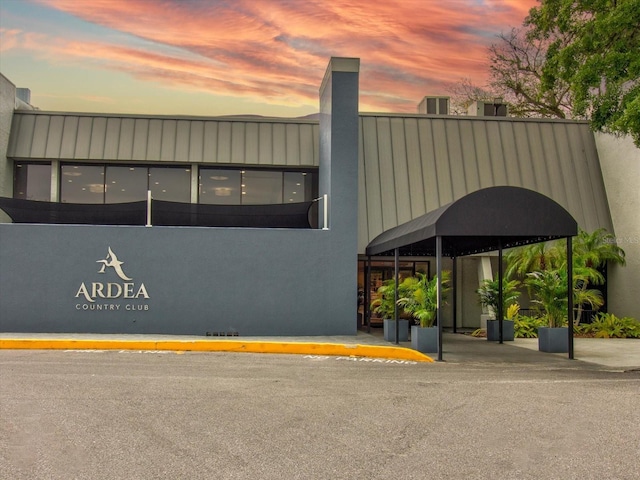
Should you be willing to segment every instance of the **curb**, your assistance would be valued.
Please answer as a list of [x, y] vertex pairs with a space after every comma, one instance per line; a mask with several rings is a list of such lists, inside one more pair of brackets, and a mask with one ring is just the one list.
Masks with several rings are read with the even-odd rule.
[[0, 349], [78, 350], [147, 350], [172, 351], [227, 352], [290, 354], [364, 357], [406, 360], [418, 362], [434, 362], [431, 357], [411, 349], [401, 347], [381, 346], [374, 345], [291, 342], [234, 341], [228, 340], [202, 341], [162, 341], [144, 340], [140, 341], [106, 340], [47, 339], [0, 339]]

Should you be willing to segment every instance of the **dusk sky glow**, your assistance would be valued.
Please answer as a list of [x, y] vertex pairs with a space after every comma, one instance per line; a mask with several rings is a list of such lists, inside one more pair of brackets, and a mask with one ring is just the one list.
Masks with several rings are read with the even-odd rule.
[[295, 117], [318, 112], [318, 90], [330, 56], [360, 57], [360, 111], [413, 113], [424, 95], [446, 95], [446, 85], [469, 77], [475, 84], [483, 84], [488, 76], [487, 47], [497, 41], [496, 35], [521, 25], [530, 8], [539, 3], [531, 0], [313, 0], [0, 0], [0, 71], [17, 86], [31, 88], [33, 104], [43, 110], [215, 116], [237, 114]]

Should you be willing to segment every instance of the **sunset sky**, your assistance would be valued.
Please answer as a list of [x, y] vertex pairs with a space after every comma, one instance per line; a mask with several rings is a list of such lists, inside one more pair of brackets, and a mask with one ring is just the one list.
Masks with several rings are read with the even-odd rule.
[[208, 115], [251, 114], [288, 117], [304, 116], [318, 111], [318, 90], [330, 56], [360, 57], [360, 111], [412, 113], [423, 96], [447, 94], [447, 85], [467, 77], [481, 86], [487, 78], [487, 47], [496, 41], [496, 35], [521, 25], [530, 8], [538, 4], [537, 0], [0, 0], [0, 71], [17, 86], [31, 88], [32, 104], [44, 110], [153, 114]]

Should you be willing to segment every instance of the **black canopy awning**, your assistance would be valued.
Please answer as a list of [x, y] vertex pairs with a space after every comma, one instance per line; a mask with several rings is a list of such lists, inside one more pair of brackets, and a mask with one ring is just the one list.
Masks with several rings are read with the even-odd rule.
[[577, 235], [577, 222], [564, 208], [550, 198], [531, 190], [517, 187], [500, 186], [478, 190], [415, 219], [384, 232], [370, 242], [366, 250], [367, 255], [377, 255], [391, 252], [398, 248], [401, 255], [416, 255], [435, 256], [436, 248], [436, 237], [442, 237], [442, 255], [454, 257], [497, 250], [501, 247], [506, 248], [573, 236]]
[[[394, 252], [395, 260], [396, 297], [399, 282], [398, 255], [413, 256], [417, 255], [435, 256], [438, 284], [442, 283], [442, 256], [453, 257], [498, 250], [499, 254], [498, 284], [499, 288], [499, 305], [497, 314], [499, 319], [499, 342], [503, 340], [502, 283], [502, 250], [506, 248], [567, 237], [567, 292], [571, 292], [572, 278], [572, 254], [571, 237], [577, 235], [577, 222], [563, 207], [549, 198], [534, 191], [517, 187], [500, 186], [478, 190], [413, 220], [384, 232], [369, 243], [366, 250], [368, 256], [384, 254]], [[438, 360], [442, 360], [442, 290], [438, 289], [437, 311], [438, 345]], [[569, 358], [573, 358], [573, 329], [568, 327], [569, 345]], [[573, 302], [568, 302], [567, 319], [571, 323]], [[395, 321], [397, 344], [399, 323]], [[455, 279], [454, 275], [454, 298], [455, 294]]]

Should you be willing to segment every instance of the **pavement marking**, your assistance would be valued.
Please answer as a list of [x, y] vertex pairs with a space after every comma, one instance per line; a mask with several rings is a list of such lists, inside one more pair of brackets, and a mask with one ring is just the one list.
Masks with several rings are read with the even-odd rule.
[[368, 363], [389, 364], [410, 365], [416, 365], [420, 362], [409, 360], [403, 360], [379, 358], [349, 356], [339, 356], [317, 355], [306, 355], [302, 358], [318, 361], [327, 361], [325, 360], [342, 361], [361, 362]]

